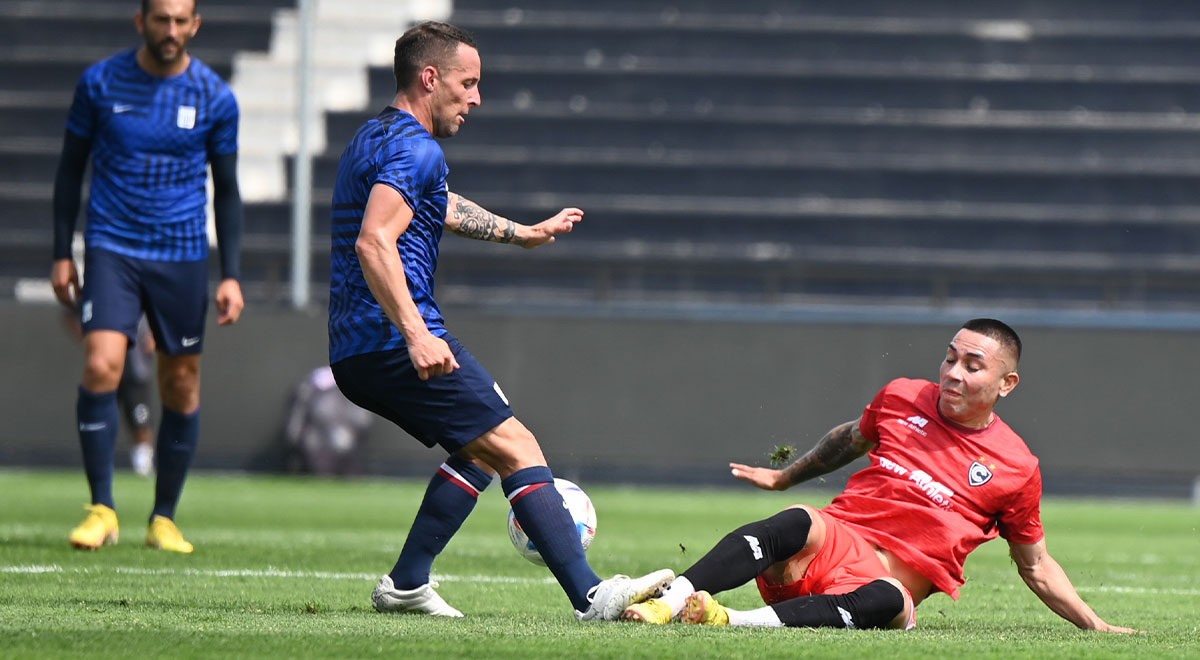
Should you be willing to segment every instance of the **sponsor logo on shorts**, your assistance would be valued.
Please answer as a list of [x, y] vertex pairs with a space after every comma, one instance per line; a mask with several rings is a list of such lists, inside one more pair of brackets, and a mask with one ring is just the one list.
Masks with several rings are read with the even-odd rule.
[[[971, 486], [976, 487], [984, 485], [992, 479], [993, 473], [989, 467], [978, 461], [974, 461], [969, 468], [968, 475], [968, 481]], [[993, 464], [992, 468], [996, 467]]]
[[108, 427], [105, 422], [81, 422], [79, 425], [79, 430], [83, 432], [93, 432], [103, 430]]
[[193, 337], [182, 337], [181, 342], [182, 346], [186, 348], [191, 347], [199, 343], [200, 339], [197, 335]]
[[86, 324], [93, 318], [93, 305], [92, 301], [88, 300], [82, 304], [81, 311], [81, 322]]
[[133, 109], [132, 105], [120, 103], [117, 103], [112, 106], [112, 114], [121, 114], [129, 111]]

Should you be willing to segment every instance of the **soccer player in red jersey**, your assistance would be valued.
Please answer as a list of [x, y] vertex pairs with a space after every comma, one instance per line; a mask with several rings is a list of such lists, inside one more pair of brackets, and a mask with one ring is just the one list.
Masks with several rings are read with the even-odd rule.
[[[957, 599], [966, 556], [979, 545], [998, 536], [1005, 538], [1023, 581], [1053, 611], [1081, 628], [1129, 633], [1135, 631], [1106, 623], [1081, 599], [1060, 565], [1048, 554], [1040, 518], [1041, 478], [1037, 460], [1020, 437], [994, 413], [994, 405], [1017, 387], [1021, 341], [1008, 325], [993, 319], [974, 319], [964, 324], [950, 342], [936, 382], [898, 378], [885, 386], [857, 419], [834, 427], [806, 454], [782, 470], [730, 464], [734, 476], [766, 490], [781, 490], [834, 470], [867, 453], [871, 464], [851, 477], [844, 491], [822, 510], [801, 504], [733, 531], [671, 584], [662, 597], [628, 607], [622, 619], [663, 624], [677, 618], [689, 623], [776, 627], [913, 628], [916, 605], [938, 590]], [[723, 607], [710, 595], [742, 585], [754, 578], [767, 607], [742, 612]]]

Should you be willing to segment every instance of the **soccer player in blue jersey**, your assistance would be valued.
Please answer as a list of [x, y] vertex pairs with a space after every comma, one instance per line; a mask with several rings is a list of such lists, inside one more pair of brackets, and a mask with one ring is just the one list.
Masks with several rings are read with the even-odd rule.
[[371, 597], [378, 611], [463, 616], [436, 593], [430, 579], [431, 565], [474, 507], [479, 494], [499, 473], [501, 486], [518, 519], [566, 593], [580, 620], [616, 620], [628, 605], [651, 597], [673, 578], [668, 569], [635, 579], [623, 575], [602, 581], [590, 566], [535, 436], [515, 418], [502, 391], [491, 376], [446, 328], [433, 293], [439, 243], [444, 229], [471, 238], [536, 248], [571, 230], [582, 217], [580, 209], [568, 208], [532, 227], [499, 217], [447, 189], [448, 168], [437, 139], [455, 136], [472, 108], [480, 104], [481, 60], [471, 34], [445, 23], [424, 23], [405, 32], [396, 42], [394, 68], [397, 90], [391, 105], [361, 127], [342, 154], [333, 198], [330, 315], [330, 361], [339, 388], [353, 402], [392, 421], [428, 447], [439, 445], [450, 454], [431, 480], [394, 569], [381, 578]]
[[[185, 554], [193, 550], [173, 521], [199, 432], [199, 377], [208, 295], [207, 273], [206, 180], [209, 165], [213, 170], [215, 219], [222, 278], [215, 295], [221, 325], [236, 323], [244, 305], [238, 278], [242, 207], [236, 179], [238, 108], [230, 88], [208, 67], [188, 54], [186, 46], [201, 25], [194, 0], [143, 0], [134, 22], [145, 43], [93, 65], [80, 78], [70, 111], [54, 191], [54, 258], [51, 281], [58, 300], [81, 314], [86, 358], [77, 401], [77, 421], [91, 500], [86, 519], [69, 534], [72, 546], [93, 550], [117, 540], [119, 531], [112, 488], [115, 445], [118, 428], [117, 392], [129, 343], [135, 340], [139, 317], [145, 312], [157, 345], [159, 389], [163, 406], [157, 441], [157, 480], [146, 545]], [[93, 168], [87, 212], [85, 270], [82, 284], [70, 251], [83, 175], [89, 156]]]

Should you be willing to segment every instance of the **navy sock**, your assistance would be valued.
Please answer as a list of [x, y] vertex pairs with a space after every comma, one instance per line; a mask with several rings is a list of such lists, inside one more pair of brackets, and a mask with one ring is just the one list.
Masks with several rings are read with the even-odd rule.
[[119, 423], [116, 392], [92, 393], [80, 385], [78, 389], [77, 408], [77, 420], [85, 470], [91, 493], [91, 504], [101, 504], [115, 509], [113, 490], [114, 457]]
[[174, 519], [175, 511], [181, 495], [189, 467], [197, 446], [199, 431], [199, 410], [187, 415], [163, 407], [157, 440], [156, 456], [157, 472], [154, 509], [152, 514]]
[[561, 495], [554, 486], [552, 471], [547, 467], [539, 466], [520, 470], [502, 481], [502, 487], [519, 523], [536, 547], [577, 611], [586, 611], [590, 604], [587, 595], [589, 590], [602, 581], [588, 564], [574, 521], [565, 507]]
[[410, 590], [430, 582], [431, 565], [474, 508], [480, 494], [491, 482], [492, 474], [469, 461], [451, 455], [439, 468], [430, 482], [397, 562], [389, 575], [397, 589]]

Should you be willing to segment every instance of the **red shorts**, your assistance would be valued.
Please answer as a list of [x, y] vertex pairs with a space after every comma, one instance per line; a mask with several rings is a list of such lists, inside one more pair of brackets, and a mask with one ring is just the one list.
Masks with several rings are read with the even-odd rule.
[[[821, 594], [835, 595], [848, 593], [883, 577], [892, 577], [877, 553], [875, 546], [849, 527], [822, 511], [814, 509], [825, 523], [826, 535], [823, 547], [813, 558], [801, 580], [788, 584], [771, 584], [761, 574], [756, 580], [759, 591], [765, 603], [773, 604], [799, 597]], [[915, 609], [912, 605], [912, 598], [907, 589], [903, 589], [906, 606], [911, 608], [912, 612], [907, 628], [915, 627]]]

